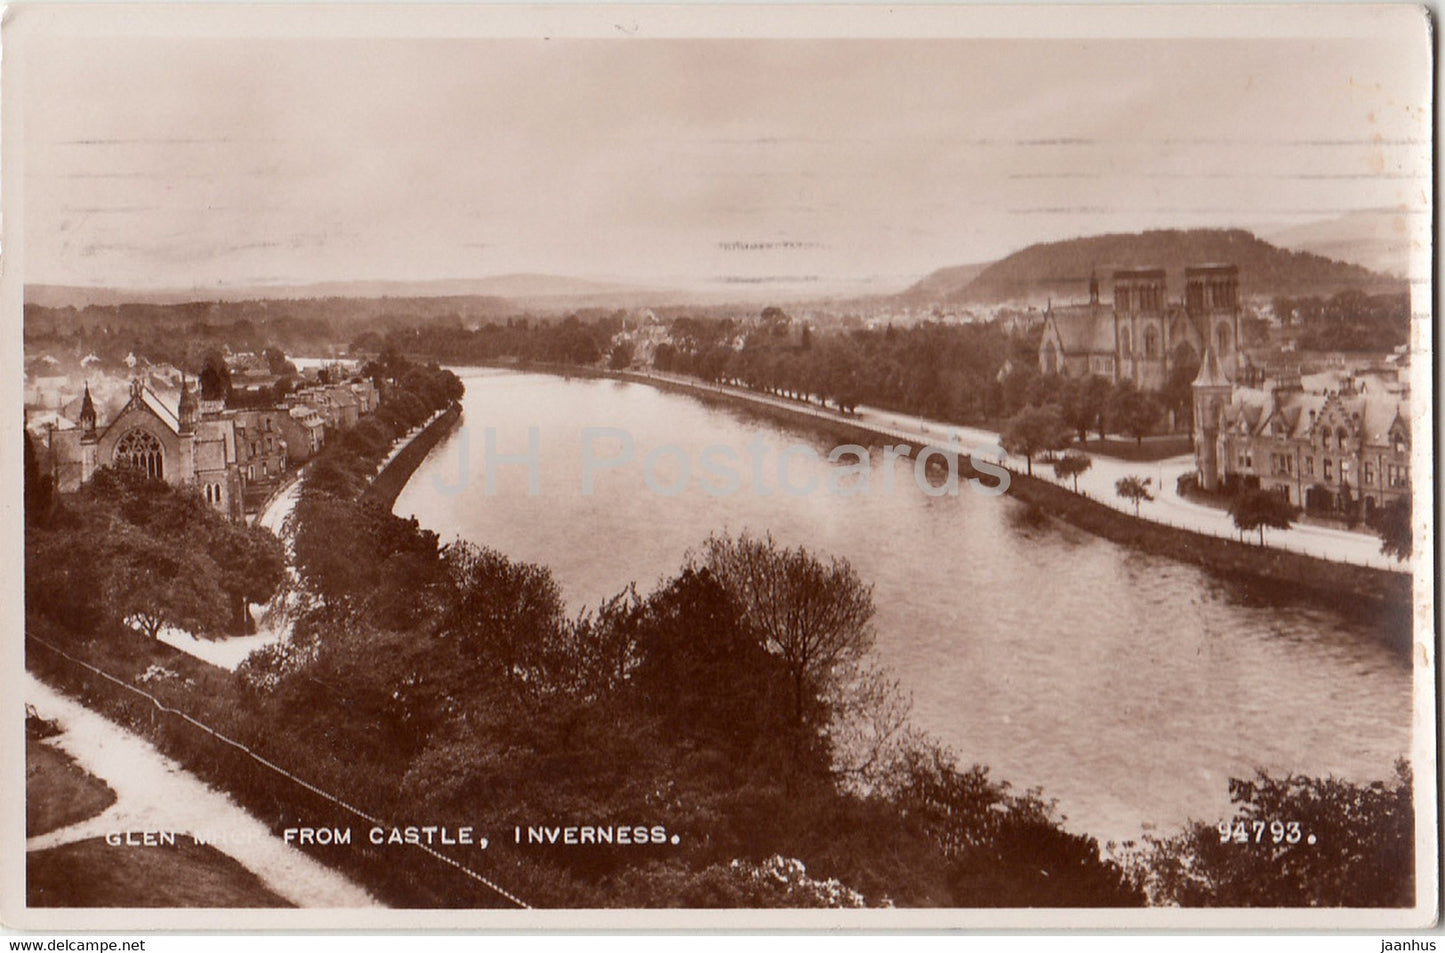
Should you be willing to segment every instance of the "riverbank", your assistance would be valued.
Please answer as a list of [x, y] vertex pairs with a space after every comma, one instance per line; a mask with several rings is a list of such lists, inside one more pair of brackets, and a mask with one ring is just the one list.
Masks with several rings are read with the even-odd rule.
[[361, 498], [363, 502], [374, 504], [389, 511], [416, 469], [440, 440], [455, 427], [461, 417], [461, 404], [453, 404], [432, 421], [397, 452], [390, 459], [363, 492]]
[[[1409, 616], [1412, 609], [1413, 575], [1322, 558], [1277, 547], [1260, 546], [1132, 515], [1052, 481], [1010, 467], [1009, 496], [1094, 535], [1147, 552], [1196, 565], [1225, 577], [1287, 589], [1349, 609], [1377, 607]], [[847, 421], [814, 404], [796, 404], [740, 393], [729, 388], [634, 372], [533, 363], [506, 365], [516, 370], [590, 378], [605, 378], [644, 384], [666, 392], [679, 393], [777, 423], [806, 428], [838, 443], [908, 445], [913, 453], [931, 444], [925, 435], [871, 426], [867, 421]], [[960, 478], [978, 476], [964, 455], [958, 461]]]

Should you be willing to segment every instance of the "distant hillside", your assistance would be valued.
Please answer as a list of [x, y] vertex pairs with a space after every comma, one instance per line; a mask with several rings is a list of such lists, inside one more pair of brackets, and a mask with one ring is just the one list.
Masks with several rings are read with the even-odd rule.
[[25, 288], [25, 299], [28, 304], [51, 308], [145, 304], [165, 305], [209, 301], [289, 301], [315, 299], [417, 299], [450, 298], [487, 299], [501, 306], [520, 307], [541, 301], [548, 305], [560, 305], [571, 299], [612, 300], [668, 297], [670, 293], [630, 286], [562, 276], [530, 274], [511, 274], [475, 279], [420, 281], [340, 281], [301, 285], [279, 285], [184, 289], [119, 289], [100, 287], [30, 284]]
[[985, 270], [991, 266], [994, 262], [983, 262], [942, 268], [931, 273], [901, 293], [897, 297], [907, 300], [936, 301], [943, 299], [966, 286]]
[[944, 301], [963, 304], [981, 304], [1011, 301], [1040, 304], [1049, 298], [1073, 300], [1086, 296], [1090, 272], [1097, 272], [1105, 301], [1111, 296], [1110, 276], [1116, 268], [1159, 267], [1166, 269], [1170, 299], [1182, 295], [1186, 265], [1228, 262], [1239, 266], [1242, 295], [1329, 295], [1343, 289], [1355, 287], [1381, 291], [1399, 289], [1403, 285], [1396, 279], [1315, 254], [1281, 249], [1244, 230], [1150, 230], [1142, 233], [1098, 235], [1029, 246], [983, 269], [972, 281], [945, 296]]
[[1304, 223], [1261, 233], [1261, 237], [1283, 248], [1312, 252], [1329, 258], [1360, 265], [1380, 273], [1400, 277], [1407, 275], [1415, 241], [1429, 241], [1428, 222], [1422, 221], [1417, 228], [1405, 211], [1397, 209], [1372, 209], [1357, 211], [1335, 218]]

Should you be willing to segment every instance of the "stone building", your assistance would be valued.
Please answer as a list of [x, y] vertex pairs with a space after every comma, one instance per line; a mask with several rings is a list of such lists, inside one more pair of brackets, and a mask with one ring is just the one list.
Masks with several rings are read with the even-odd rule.
[[1174, 302], [1168, 301], [1165, 270], [1154, 268], [1119, 269], [1113, 273], [1113, 296], [1110, 305], [1101, 303], [1098, 277], [1090, 276], [1089, 303], [1047, 308], [1039, 351], [1039, 364], [1042, 374], [1056, 373], [1074, 377], [1096, 374], [1114, 383], [1128, 379], [1142, 389], [1163, 389], [1177, 368], [1194, 369], [1207, 349], [1213, 348], [1222, 367], [1231, 374], [1239, 365], [1240, 314], [1237, 266], [1214, 264], [1186, 267], [1184, 297]]
[[183, 379], [178, 401], [174, 408], [140, 380], [132, 380], [128, 402], [107, 422], [100, 422], [87, 384], [82, 400], [78, 426], [69, 429], [47, 428], [44, 447], [56, 488], [61, 492], [74, 492], [103, 466], [134, 467], [176, 486], [195, 486], [212, 506], [236, 520], [241, 518], [241, 484], [233, 420], [214, 411], [205, 412], [195, 394]]
[[1297, 375], [1283, 375], [1249, 388], [1232, 383], [1210, 350], [1193, 385], [1195, 405], [1195, 446], [1200, 484], [1206, 490], [1257, 487], [1279, 492], [1289, 503], [1323, 515], [1355, 510], [1367, 520], [1378, 507], [1410, 494], [1410, 413], [1407, 389], [1368, 391], [1353, 378], [1346, 378], [1338, 389], [1307, 393]]

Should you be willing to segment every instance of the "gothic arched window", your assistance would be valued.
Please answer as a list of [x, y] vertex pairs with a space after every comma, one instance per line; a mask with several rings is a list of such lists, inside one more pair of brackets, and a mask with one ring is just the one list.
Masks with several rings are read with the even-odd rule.
[[164, 452], [160, 442], [153, 434], [138, 428], [125, 433], [115, 447], [114, 461], [117, 465], [139, 469], [150, 477], [156, 479], [164, 479]]
[[1157, 329], [1153, 327], [1148, 327], [1145, 331], [1145, 357], [1148, 359], [1156, 359], [1159, 354], [1159, 335]]
[[1217, 340], [1219, 350], [1223, 353], [1227, 353], [1230, 349], [1231, 332], [1228, 324], [1220, 323], [1217, 329]]
[[1131, 331], [1126, 327], [1121, 330], [1121, 353], [1123, 357], [1127, 358], [1131, 357], [1132, 346]]

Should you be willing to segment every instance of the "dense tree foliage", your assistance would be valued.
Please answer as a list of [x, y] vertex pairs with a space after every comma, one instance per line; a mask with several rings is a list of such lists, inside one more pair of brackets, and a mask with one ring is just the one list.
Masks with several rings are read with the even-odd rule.
[[1299, 326], [1298, 348], [1308, 350], [1339, 351], [1385, 351], [1409, 342], [1409, 295], [1404, 293], [1373, 294], [1357, 289], [1347, 289], [1327, 298], [1316, 297], [1276, 298], [1273, 303], [1274, 314], [1286, 327]]
[[1392, 556], [1398, 561], [1409, 560], [1413, 550], [1412, 499], [1407, 494], [1396, 498], [1377, 510], [1371, 517], [1371, 524], [1381, 538], [1381, 552], [1388, 556]]
[[1288, 529], [1298, 514], [1298, 509], [1290, 504], [1279, 492], [1265, 489], [1245, 489], [1230, 500], [1229, 512], [1236, 527], [1242, 532], [1259, 531], [1260, 545], [1264, 545], [1264, 528]]
[[1032, 406], [1025, 408], [1006, 422], [1001, 437], [1003, 448], [1011, 454], [1024, 456], [1027, 462], [1027, 472], [1032, 475], [1033, 456], [1062, 449], [1068, 442], [1068, 433], [1058, 406], [1053, 404], [1038, 407]]
[[62, 500], [47, 519], [32, 523], [26, 532], [28, 606], [65, 624], [91, 627], [114, 623], [129, 624], [154, 637], [162, 627], [175, 627], [199, 636], [211, 637], [247, 631], [251, 626], [248, 604], [267, 602], [284, 578], [284, 555], [280, 542], [266, 529], [233, 523], [205, 502], [195, 489], [174, 487], [134, 470], [103, 468], [73, 497]]
[[1411, 770], [1403, 760], [1397, 763], [1394, 781], [1358, 784], [1334, 778], [1274, 777], [1261, 772], [1252, 780], [1230, 780], [1234, 815], [1216, 823], [1194, 822], [1172, 837], [1146, 839], [1128, 862], [1134, 878], [1155, 903], [1185, 906], [1264, 907], [1403, 907], [1415, 905], [1414, 818]]

